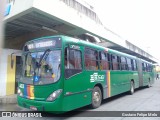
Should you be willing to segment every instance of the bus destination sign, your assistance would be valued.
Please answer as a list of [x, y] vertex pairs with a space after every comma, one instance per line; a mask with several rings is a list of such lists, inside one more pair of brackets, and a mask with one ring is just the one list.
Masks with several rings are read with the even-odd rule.
[[50, 47], [57, 48], [61, 48], [62, 46], [62, 42], [60, 37], [56, 37], [54, 38], [45, 38], [37, 40], [32, 41], [28, 43], [24, 46], [24, 51], [28, 51], [36, 49], [47, 48], [52, 48]]
[[27, 45], [28, 49], [42, 48], [45, 47], [54, 47], [56, 43], [56, 41], [50, 40], [49, 41], [45, 41], [37, 42], [30, 44]]

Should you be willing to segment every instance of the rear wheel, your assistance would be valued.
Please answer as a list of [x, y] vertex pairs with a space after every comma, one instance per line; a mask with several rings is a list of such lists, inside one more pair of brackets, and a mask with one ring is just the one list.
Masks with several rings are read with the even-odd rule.
[[95, 86], [92, 92], [92, 103], [91, 104], [92, 108], [97, 108], [101, 105], [102, 97], [102, 93], [100, 88], [96, 86], [96, 88]]
[[130, 83], [130, 93], [131, 95], [134, 94], [134, 82], [132, 80]]

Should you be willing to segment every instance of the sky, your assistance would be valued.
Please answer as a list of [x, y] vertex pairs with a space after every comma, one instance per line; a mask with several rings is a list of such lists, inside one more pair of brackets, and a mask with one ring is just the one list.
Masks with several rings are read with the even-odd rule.
[[94, 7], [94, 9], [98, 15], [102, 22], [105, 27], [116, 33], [126, 40], [127, 40], [146, 51], [147, 51], [152, 55], [160, 60], [160, 0], [84, 0], [86, 1]]

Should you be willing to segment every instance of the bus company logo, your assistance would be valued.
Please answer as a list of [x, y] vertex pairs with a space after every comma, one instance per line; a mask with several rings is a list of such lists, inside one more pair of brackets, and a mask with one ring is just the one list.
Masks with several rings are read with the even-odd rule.
[[93, 73], [93, 75], [90, 75], [90, 82], [93, 82], [104, 81], [104, 75], [100, 75], [97, 73]]

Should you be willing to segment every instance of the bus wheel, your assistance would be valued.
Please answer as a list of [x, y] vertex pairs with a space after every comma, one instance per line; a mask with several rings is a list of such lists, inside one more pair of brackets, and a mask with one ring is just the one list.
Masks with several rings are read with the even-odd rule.
[[151, 83], [149, 79], [147, 87], [150, 88], [151, 87]]
[[134, 92], [134, 82], [132, 80], [130, 83], [130, 94], [132, 95]]
[[100, 88], [96, 86], [96, 88], [95, 86], [92, 92], [92, 100], [91, 107], [93, 108], [97, 108], [101, 105], [102, 97], [101, 89]]

